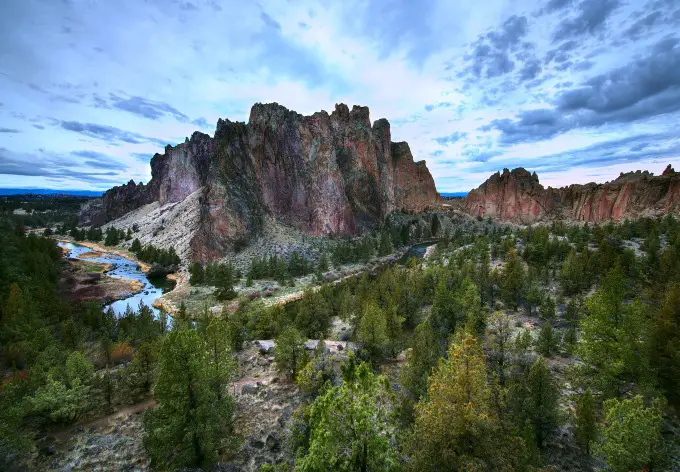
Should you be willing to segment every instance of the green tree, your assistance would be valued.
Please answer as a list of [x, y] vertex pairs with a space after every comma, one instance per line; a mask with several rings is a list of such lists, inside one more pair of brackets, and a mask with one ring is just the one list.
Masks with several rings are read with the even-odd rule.
[[528, 315], [532, 317], [534, 313], [534, 309], [540, 305], [543, 299], [542, 294], [538, 288], [535, 280], [532, 280], [527, 291], [526, 298], [526, 302], [528, 310]]
[[524, 267], [524, 263], [516, 252], [514, 248], [510, 248], [506, 256], [505, 264], [502, 269], [500, 281], [501, 281], [501, 294], [505, 303], [515, 309], [520, 305], [523, 296], [526, 274]]
[[190, 277], [190, 281], [189, 279], [190, 284], [195, 286], [203, 284], [205, 281], [205, 272], [203, 266], [198, 262], [194, 262], [189, 266]]
[[205, 331], [205, 339], [208, 350], [208, 367], [210, 380], [210, 384], [218, 403], [222, 402], [226, 394], [226, 389], [229, 381], [236, 370], [236, 361], [232, 358], [227, 323], [221, 318], [213, 317], [210, 321]]
[[557, 351], [559, 339], [552, 327], [552, 325], [549, 321], [545, 321], [540, 329], [536, 344], [536, 351], [542, 355], [549, 358]]
[[662, 406], [657, 400], [649, 406], [645, 406], [642, 396], [638, 395], [633, 398], [624, 400], [612, 399], [605, 401], [604, 406], [605, 419], [602, 431], [602, 441], [595, 444], [594, 451], [603, 457], [612, 472], [627, 472], [633, 470], [653, 470], [653, 466], [659, 461], [662, 447], [661, 427], [663, 422], [662, 415]]
[[552, 377], [544, 359], [539, 356], [531, 367], [528, 377], [529, 401], [529, 413], [535, 436], [536, 444], [542, 447], [550, 433], [554, 430], [557, 425], [558, 415], [558, 405], [559, 391]]
[[541, 302], [540, 311], [541, 317], [547, 320], [552, 320], [555, 316], [555, 302], [550, 295], [546, 295]]
[[659, 384], [671, 404], [680, 406], [680, 284], [676, 283], [669, 286], [666, 292], [661, 306], [654, 318], [653, 333], [651, 337], [650, 350], [653, 363], [658, 372]]
[[414, 406], [427, 392], [429, 376], [442, 354], [439, 338], [428, 320], [418, 325], [414, 331], [411, 348], [407, 355], [407, 363], [402, 371], [401, 377], [402, 381], [402, 415], [407, 422], [411, 422]]
[[63, 375], [59, 375], [55, 370], [51, 370], [48, 376], [46, 384], [37, 389], [31, 401], [32, 409], [35, 413], [48, 417], [51, 421], [59, 423], [75, 421], [87, 408], [87, 399], [90, 391], [92, 377], [94, 370], [92, 363], [79, 351], [74, 351], [67, 357]]
[[131, 366], [131, 370], [135, 375], [134, 385], [145, 395], [151, 392], [151, 388], [155, 378], [155, 370], [157, 353], [155, 343], [147, 342], [140, 345], [135, 351]]
[[154, 397], [158, 406], [147, 411], [144, 421], [146, 434], [145, 445], [149, 453], [154, 467], [163, 468], [177, 468], [187, 466], [204, 466], [213, 464], [217, 458], [217, 450], [225, 440], [225, 425], [229, 424], [233, 411], [233, 404], [230, 397], [225, 395], [219, 402], [213, 388], [213, 376], [205, 340], [197, 331], [186, 329], [175, 329], [166, 335], [163, 341], [159, 357], [159, 375], [154, 391]]
[[297, 329], [291, 326], [288, 326], [284, 328], [276, 339], [275, 357], [275, 361], [280, 372], [285, 372], [291, 379], [295, 379], [299, 370], [304, 367], [306, 362], [305, 339]]
[[387, 321], [384, 310], [383, 312], [375, 302], [369, 302], [364, 308], [364, 312], [361, 318], [358, 329], [358, 336], [363, 347], [368, 353], [372, 359], [376, 360], [382, 357], [389, 342], [389, 338], [387, 332]]
[[384, 377], [373, 374], [367, 364], [363, 363], [359, 365], [343, 369], [344, 380], [340, 386], [332, 387], [318, 397], [311, 406], [309, 420], [309, 445], [307, 449], [298, 453], [295, 469], [302, 472], [327, 470], [342, 471], [386, 471], [398, 469], [398, 459], [393, 444], [394, 429], [388, 382]]
[[297, 377], [297, 383], [302, 391], [315, 396], [319, 393], [327, 382], [334, 383], [336, 376], [332, 360], [323, 338], [320, 338], [310, 359], [300, 371]]
[[590, 456], [591, 450], [591, 445], [597, 437], [597, 422], [595, 404], [591, 391], [588, 388], [585, 392], [577, 396], [575, 403], [575, 412], [574, 433], [576, 441], [583, 450]]
[[517, 470], [521, 447], [516, 440], [504, 437], [503, 431], [490, 405], [490, 391], [488, 386], [484, 355], [473, 335], [466, 334], [459, 340], [451, 343], [448, 353], [448, 359], [439, 361], [439, 367], [430, 377], [427, 397], [417, 405], [414, 428], [408, 447], [411, 456], [410, 469], [420, 471], [492, 470], [503, 471]]
[[620, 396], [631, 383], [640, 382], [644, 385], [649, 383], [649, 359], [644, 354], [649, 332], [643, 306], [640, 300], [636, 299], [624, 305], [625, 285], [621, 270], [617, 268], [609, 272], [603, 281], [600, 289], [586, 301], [588, 312], [581, 323], [581, 334], [577, 352], [584, 363], [579, 369], [582, 379], [596, 390], [602, 392], [607, 396]]
[[506, 373], [505, 375], [506, 364], [510, 356], [511, 339], [512, 331], [509, 317], [504, 311], [496, 311], [491, 315], [487, 330], [487, 336], [490, 362], [498, 376], [501, 387], [505, 384]]

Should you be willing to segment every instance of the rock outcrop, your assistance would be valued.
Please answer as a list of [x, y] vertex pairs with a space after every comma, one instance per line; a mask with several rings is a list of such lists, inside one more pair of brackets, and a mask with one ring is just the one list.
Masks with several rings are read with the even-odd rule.
[[192, 258], [205, 261], [223, 256], [227, 250], [240, 247], [260, 231], [265, 213], [299, 230], [314, 235], [351, 235], [380, 224], [394, 210], [421, 211], [436, 203], [440, 197], [424, 161], [415, 163], [407, 143], [392, 143], [389, 122], [382, 118], [371, 125], [368, 108], [338, 104], [330, 115], [325, 110], [306, 117], [274, 103], [253, 105], [248, 124], [219, 119], [214, 137], [196, 132], [182, 144], [166, 147], [164, 154], [156, 154], [151, 161], [152, 178], [147, 185], [131, 183], [107, 191], [100, 201], [93, 202], [81, 212], [81, 222], [99, 225], [111, 221], [145, 205], [156, 202], [161, 206], [180, 202], [199, 191], [200, 221], [197, 228], [192, 228]]
[[669, 165], [661, 176], [656, 176], [646, 171], [639, 171], [622, 174], [615, 180], [602, 184], [573, 185], [557, 189], [543, 187], [538, 180], [538, 176], [521, 168], [494, 174], [478, 188], [471, 191], [462, 203], [464, 211], [474, 216], [490, 217], [520, 223], [532, 223], [536, 221], [548, 219], [563, 219], [577, 221], [597, 222], [658, 215], [680, 210], [680, 175]]

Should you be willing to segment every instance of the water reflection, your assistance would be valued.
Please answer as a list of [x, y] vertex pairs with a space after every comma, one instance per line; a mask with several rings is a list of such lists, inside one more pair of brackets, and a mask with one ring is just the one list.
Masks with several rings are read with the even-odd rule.
[[81, 257], [83, 253], [96, 251], [84, 246], [72, 243], [59, 241], [58, 246], [65, 248], [68, 252], [68, 257], [88, 261], [112, 264], [112, 268], [106, 275], [111, 277], [132, 279], [140, 281], [144, 287], [142, 291], [125, 299], [118, 300], [105, 307], [106, 310], [110, 306], [118, 316], [122, 315], [129, 305], [133, 310], [137, 310], [141, 302], [153, 309], [155, 315], [159, 315], [159, 310], [152, 307], [152, 303], [163, 294], [173, 289], [175, 285], [174, 281], [165, 277], [161, 279], [149, 279], [146, 275], [139, 267], [137, 263], [121, 256], [110, 253], [101, 253], [103, 257], [88, 258]]

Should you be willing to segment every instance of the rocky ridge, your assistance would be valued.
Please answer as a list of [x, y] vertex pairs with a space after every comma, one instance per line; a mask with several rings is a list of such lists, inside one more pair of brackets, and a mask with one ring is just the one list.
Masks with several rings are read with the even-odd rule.
[[177, 146], [166, 146], [164, 154], [155, 154], [151, 161], [152, 178], [146, 185], [133, 182], [108, 190], [101, 199], [86, 206], [81, 213], [81, 223], [100, 225], [117, 219], [152, 203], [161, 209], [166, 205], [183, 202], [191, 196], [183, 211], [196, 217], [196, 222], [186, 226], [185, 236], [190, 238], [191, 259], [205, 261], [221, 257], [229, 250], [239, 249], [261, 232], [265, 215], [270, 215], [282, 223], [314, 236], [351, 235], [376, 226], [395, 210], [422, 211], [437, 203], [439, 197], [432, 177], [424, 161], [414, 162], [408, 143], [392, 143], [389, 121], [381, 119], [371, 124], [367, 107], [338, 104], [330, 115], [325, 111], [303, 116], [280, 105], [258, 103], [252, 107], [248, 124], [219, 119], [214, 137], [197, 132]]
[[669, 165], [661, 176], [656, 176], [646, 171], [639, 171], [622, 174], [615, 180], [602, 184], [590, 183], [583, 185], [573, 185], [557, 189], [549, 187], [545, 188], [539, 183], [538, 176], [520, 168], [495, 173], [477, 189], [472, 190], [462, 202], [462, 210], [471, 215], [491, 218], [519, 223], [531, 223], [542, 220], [559, 219], [574, 221], [599, 222], [644, 216], [660, 215], [680, 210], [680, 174]]

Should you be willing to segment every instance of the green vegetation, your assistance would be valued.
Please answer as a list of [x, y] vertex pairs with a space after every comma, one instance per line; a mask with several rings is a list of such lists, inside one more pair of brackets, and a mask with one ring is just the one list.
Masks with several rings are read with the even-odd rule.
[[[0, 449], [3, 469], [10, 460], [22, 465], [36, 450], [34, 439], [52, 429], [99, 416], [124, 404], [154, 397], [157, 406], [145, 414], [146, 448], [157, 470], [207, 466], [232, 457], [238, 447], [231, 422], [239, 413], [226, 387], [237, 371], [233, 355], [255, 339], [275, 339], [274, 359], [281, 383], [299, 385], [301, 405], [284, 427], [290, 432], [281, 445], [285, 460], [268, 470], [484, 470], [517, 471], [560, 470], [575, 461], [584, 470], [605, 464], [608, 470], [673, 470], [677, 447], [670, 432], [677, 418], [680, 365], [680, 227], [674, 217], [591, 226], [557, 224], [516, 229], [480, 222], [471, 230], [447, 227], [432, 258], [376, 267], [372, 272], [304, 291], [298, 300], [268, 307], [262, 300], [241, 300], [232, 314], [190, 313], [182, 303], [171, 330], [144, 305], [117, 318], [97, 306], [68, 304], [59, 293], [61, 253], [51, 239], [26, 234], [23, 227], [5, 225], [0, 230], [0, 335], [4, 380], [0, 392]], [[425, 238], [427, 229], [404, 224], [350, 241], [338, 241], [329, 255], [314, 263], [299, 255], [285, 260], [274, 256], [252, 262], [247, 279], [268, 277], [284, 280], [328, 269], [329, 264], [368, 260], [412, 240]], [[191, 284], [215, 286], [220, 300], [233, 298], [238, 273], [229, 262], [190, 266]], [[349, 357], [340, 367], [322, 340], [338, 332]], [[162, 258], [158, 249], [133, 242], [133, 246]], [[313, 352], [304, 350], [308, 339], [322, 339]]]

